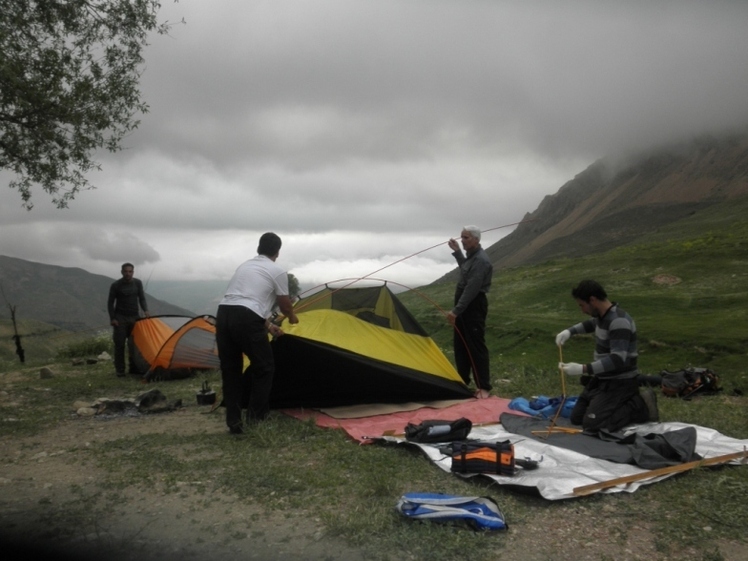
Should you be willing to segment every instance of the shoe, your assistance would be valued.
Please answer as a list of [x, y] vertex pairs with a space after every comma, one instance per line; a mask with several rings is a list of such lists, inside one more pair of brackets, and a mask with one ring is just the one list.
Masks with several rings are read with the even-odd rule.
[[648, 414], [648, 422], [659, 422], [659, 415], [656, 395], [654, 391], [651, 387], [646, 387], [641, 390], [640, 394], [647, 408]]
[[236, 425], [229, 427], [229, 430], [230, 434], [235, 435], [239, 435], [243, 434], [243, 430], [241, 426], [239, 425]]
[[117, 377], [123, 377], [126, 375], [124, 374], [126, 373], [117, 371], [116, 374]]

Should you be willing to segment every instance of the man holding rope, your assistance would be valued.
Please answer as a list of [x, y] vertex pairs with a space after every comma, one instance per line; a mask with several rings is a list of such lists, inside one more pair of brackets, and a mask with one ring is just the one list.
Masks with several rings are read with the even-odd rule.
[[641, 395], [639, 390], [637, 362], [638, 357], [636, 324], [630, 315], [609, 299], [603, 287], [594, 280], [583, 280], [571, 292], [581, 311], [592, 318], [561, 331], [556, 337], [556, 344], [560, 347], [574, 335], [594, 332], [596, 342], [593, 361], [586, 364], [559, 362], [559, 368], [568, 376], [579, 376], [585, 387], [570, 415], [571, 424], [581, 425], [585, 432], [596, 432], [603, 429], [614, 432], [631, 423], [656, 422], [659, 418], [654, 392], [648, 386]]
[[489, 362], [489, 354], [485, 341], [485, 329], [488, 306], [487, 296], [492, 280], [492, 265], [486, 253], [480, 245], [481, 231], [477, 226], [465, 226], [461, 233], [461, 242], [466, 255], [461, 250], [456, 240], [450, 239], [448, 244], [459, 266], [460, 276], [456, 289], [453, 308], [447, 315], [447, 319], [454, 328], [454, 352], [457, 371], [465, 383], [469, 386], [471, 368], [475, 374], [477, 389], [475, 396], [479, 398], [487, 398], [491, 389]]

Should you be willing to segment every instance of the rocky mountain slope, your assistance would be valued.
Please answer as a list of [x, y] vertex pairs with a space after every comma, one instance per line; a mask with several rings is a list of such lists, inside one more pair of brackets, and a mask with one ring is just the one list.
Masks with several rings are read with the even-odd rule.
[[[748, 134], [722, 138], [703, 137], [689, 142], [623, 158], [607, 158], [599, 160], [565, 184], [555, 194], [546, 196], [537, 209], [525, 216], [522, 223], [510, 234], [486, 249], [496, 269], [542, 262], [555, 258], [580, 256], [608, 250], [654, 232], [663, 225], [680, 219], [715, 203], [748, 195]], [[456, 269], [437, 281], [456, 279]]]

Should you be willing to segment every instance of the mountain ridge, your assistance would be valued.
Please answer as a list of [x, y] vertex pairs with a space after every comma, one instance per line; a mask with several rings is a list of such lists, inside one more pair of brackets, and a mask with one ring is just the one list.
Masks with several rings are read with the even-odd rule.
[[[115, 279], [101, 275], [90, 273], [81, 268], [50, 265], [0, 255], [0, 286], [6, 307], [14, 306], [18, 318], [36, 320], [70, 331], [80, 331], [98, 328], [108, 328], [110, 324], [107, 308], [107, 299], [110, 286]], [[150, 314], [155, 315], [194, 315], [191, 311], [158, 299], [147, 293], [146, 297]]]
[[[537, 263], [563, 257], [575, 257], [606, 251], [656, 231], [661, 226], [678, 220], [716, 203], [748, 195], [748, 134], [737, 134], [719, 138], [704, 136], [691, 141], [621, 158], [601, 158], [558, 189], [556, 193], [545, 197], [534, 211], [528, 212], [514, 231], [485, 249], [495, 270]], [[455, 281], [459, 272], [455, 269], [434, 282]]]

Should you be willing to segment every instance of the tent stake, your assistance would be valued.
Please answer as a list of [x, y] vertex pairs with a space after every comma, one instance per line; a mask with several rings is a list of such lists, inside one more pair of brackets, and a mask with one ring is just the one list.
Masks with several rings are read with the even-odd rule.
[[648, 471], [640, 474], [632, 475], [613, 479], [593, 484], [577, 487], [573, 489], [574, 496], [583, 496], [604, 489], [627, 483], [644, 480], [673, 473], [677, 473], [691, 470], [700, 467], [721, 464], [737, 459], [748, 460], [748, 451], [744, 448], [743, 452], [738, 452], [690, 462], [686, 463]]

